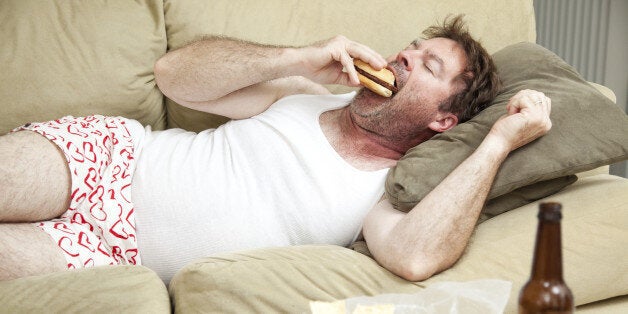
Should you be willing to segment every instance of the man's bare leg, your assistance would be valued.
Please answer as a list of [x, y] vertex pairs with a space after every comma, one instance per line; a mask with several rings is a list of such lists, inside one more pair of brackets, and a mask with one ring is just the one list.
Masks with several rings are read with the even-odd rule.
[[18, 224], [0, 224], [0, 281], [13, 279], [26, 276], [44, 274], [67, 269], [66, 261], [59, 248], [54, 242], [51, 237], [40, 229], [36, 225], [27, 223], [22, 223]]
[[66, 159], [57, 146], [41, 135], [30, 131], [22, 131], [0, 136], [0, 222], [30, 222], [48, 220], [59, 216], [68, 209], [71, 181]]
[[30, 131], [23, 131], [0, 136], [0, 281], [31, 275], [42, 274], [67, 269], [66, 262], [60, 249], [49, 235], [30, 222], [48, 220], [59, 216], [68, 209], [71, 184], [67, 162], [57, 146], [42, 136]]

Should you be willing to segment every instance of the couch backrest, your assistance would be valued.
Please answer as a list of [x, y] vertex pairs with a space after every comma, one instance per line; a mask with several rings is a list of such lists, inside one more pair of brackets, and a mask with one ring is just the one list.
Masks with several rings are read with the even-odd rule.
[[[385, 56], [395, 53], [420, 36], [422, 30], [452, 14], [464, 13], [471, 32], [484, 43], [485, 47], [492, 53], [510, 44], [523, 41], [535, 42], [535, 26], [532, 0], [484, 0], [480, 1], [458, 0], [398, 0], [394, 1], [380, 0], [363, 1], [353, 0], [334, 1], [312, 0], [254, 0], [244, 1], [222, 0], [207, 1], [203, 0], [166, 0], [164, 5], [169, 49], [179, 47], [203, 34], [220, 34], [268, 44], [289, 45], [304, 45], [342, 34], [354, 40], [367, 44]], [[168, 99], [168, 126], [199, 130], [217, 125], [224, 120], [183, 108]], [[339, 92], [348, 89], [334, 87], [332, 91]]]
[[152, 67], [156, 59], [170, 49], [178, 47], [205, 34], [220, 34], [269, 44], [304, 45], [340, 34], [369, 45], [386, 56], [403, 48], [427, 26], [443, 20], [449, 14], [465, 13], [470, 29], [492, 53], [511, 43], [536, 40], [532, 0], [401, 0], [395, 1], [254, 0], [239, 1], [229, 0], [111, 0], [69, 1], [3, 0], [0, 12], [0, 62], [3, 74], [0, 78], [0, 134], [26, 122], [53, 119], [67, 114], [78, 116], [92, 114], [120, 115], [136, 119], [157, 129], [167, 126], [198, 130], [215, 126], [225, 120], [186, 109], [168, 100], [164, 107], [164, 98], [155, 86]]
[[0, 78], [0, 135], [26, 122], [55, 119], [65, 115], [83, 116], [92, 114], [117, 115], [138, 119], [143, 123], [155, 125], [158, 129], [165, 126], [165, 114], [162, 95], [154, 85], [153, 65], [157, 58], [164, 54], [167, 46], [162, 1], [148, 0], [108, 0], [72, 1], [2, 0], [0, 4], [0, 64], [2, 71]]

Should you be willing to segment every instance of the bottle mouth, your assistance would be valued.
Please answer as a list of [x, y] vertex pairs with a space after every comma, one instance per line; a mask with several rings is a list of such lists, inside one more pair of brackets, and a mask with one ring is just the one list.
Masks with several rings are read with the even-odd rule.
[[545, 203], [541, 203], [537, 217], [539, 219], [551, 221], [560, 221], [562, 217], [561, 208], [562, 210], [562, 204], [555, 202], [547, 202]]

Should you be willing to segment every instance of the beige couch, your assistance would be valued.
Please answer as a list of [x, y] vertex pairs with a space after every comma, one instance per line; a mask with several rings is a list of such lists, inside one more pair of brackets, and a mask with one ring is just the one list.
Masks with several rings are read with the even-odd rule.
[[[548, 198], [564, 205], [563, 233], [565, 277], [581, 312], [628, 312], [628, 180], [608, 174], [606, 164], [628, 158], [628, 118], [605, 103], [603, 110], [593, 106], [585, 123], [570, 116], [560, 120], [562, 111], [582, 116], [588, 106], [565, 110], [556, 109], [557, 132], [578, 144], [561, 145], [549, 140], [539, 141], [535, 146], [512, 155], [512, 163], [505, 165], [466, 253], [454, 267], [423, 282], [407, 282], [381, 268], [369, 256], [363, 242], [351, 248], [315, 245], [229, 253], [201, 259], [181, 270], [167, 288], [151, 270], [143, 267], [102, 267], [31, 277], [0, 283], [0, 312], [131, 312], [135, 313], [196, 312], [307, 312], [309, 300], [331, 301], [362, 295], [417, 292], [437, 282], [495, 278], [513, 282], [506, 312], [515, 312], [518, 291], [529, 275], [538, 203]], [[501, 50], [518, 42], [535, 42], [535, 27], [532, 0], [316, 1], [151, 0], [65, 1], [6, 0], [0, 3], [0, 32], [3, 43], [0, 47], [0, 135], [26, 122], [52, 119], [65, 115], [106, 114], [133, 118], [157, 128], [181, 127], [196, 131], [221, 124], [225, 119], [187, 110], [164, 97], [155, 85], [152, 67], [157, 57], [204, 34], [222, 34], [271, 44], [302, 45], [340, 34], [369, 45], [386, 56], [393, 53], [420, 35], [421, 29], [452, 14], [465, 13], [471, 30], [492, 53], [500, 51], [501, 70], [513, 89], [519, 87], [516, 78], [523, 71], [508, 68], [510, 59], [526, 60], [527, 55], [538, 54], [539, 61], [552, 60], [530, 44]], [[389, 178], [386, 191], [402, 205], [420, 200], [423, 187], [403, 181], [414, 177], [411, 169], [421, 169], [419, 162], [426, 150], [417, 148]], [[561, 156], [552, 162], [530, 158], [559, 149]], [[460, 128], [460, 134], [470, 134], [468, 129], [491, 120], [484, 122], [477, 120]], [[598, 126], [600, 120], [616, 120], [610, 130]], [[544, 77], [530, 81], [539, 83], [539, 89], [549, 85]], [[613, 92], [601, 86], [595, 86], [612, 100]], [[598, 92], [586, 90], [587, 96], [599, 97]], [[337, 93], [347, 88], [330, 87]], [[441, 136], [426, 145], [438, 144]], [[437, 178], [441, 173], [423, 177]], [[578, 172], [578, 182], [571, 174]]]

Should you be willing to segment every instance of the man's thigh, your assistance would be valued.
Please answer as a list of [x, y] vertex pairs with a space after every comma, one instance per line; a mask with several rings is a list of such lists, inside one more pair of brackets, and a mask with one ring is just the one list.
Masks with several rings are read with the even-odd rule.
[[0, 280], [8, 280], [26, 276], [44, 274], [67, 269], [66, 262], [62, 254], [61, 250], [47, 234], [34, 224], [28, 223], [21, 224], [0, 224]]
[[71, 180], [67, 162], [63, 154], [56, 145], [41, 135], [31, 131], [20, 131], [0, 136], [0, 222], [23, 222], [47, 220], [57, 217], [67, 210], [70, 199]]

